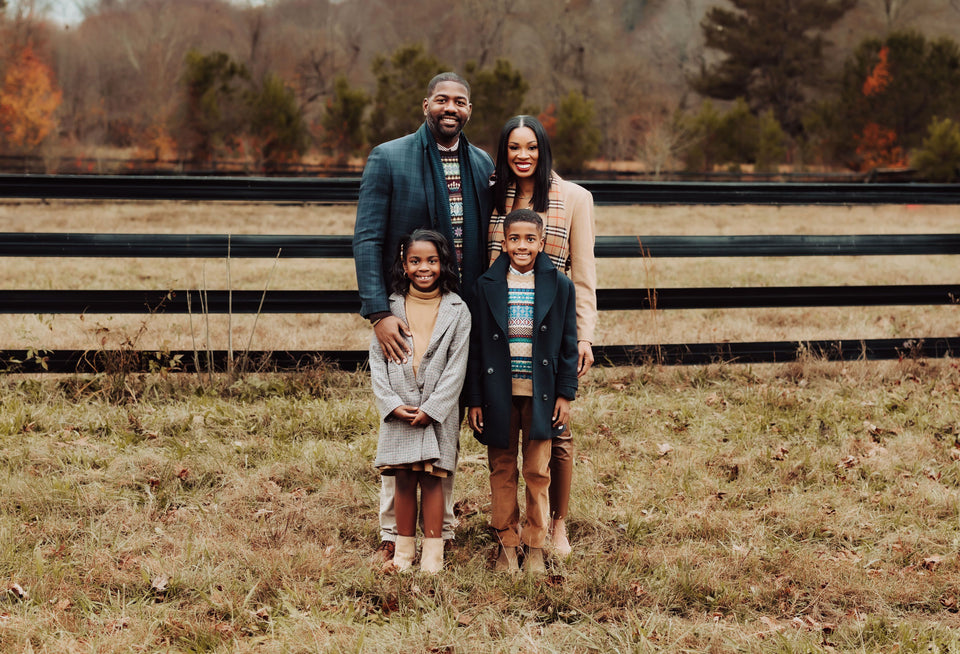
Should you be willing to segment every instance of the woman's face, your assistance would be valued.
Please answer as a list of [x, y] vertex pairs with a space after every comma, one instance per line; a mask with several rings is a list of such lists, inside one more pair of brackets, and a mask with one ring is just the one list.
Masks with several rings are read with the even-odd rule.
[[535, 173], [539, 155], [537, 138], [531, 127], [521, 126], [511, 131], [508, 137], [507, 148], [507, 157], [509, 168], [517, 178], [529, 178]]

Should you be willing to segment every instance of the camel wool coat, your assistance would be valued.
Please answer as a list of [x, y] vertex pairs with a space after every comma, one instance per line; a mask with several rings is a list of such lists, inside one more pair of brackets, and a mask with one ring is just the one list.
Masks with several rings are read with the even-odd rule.
[[[411, 356], [405, 364], [395, 364], [386, 359], [375, 336], [371, 340], [369, 358], [375, 402], [381, 421], [375, 466], [397, 465], [429, 461], [435, 466], [451, 472], [455, 470], [458, 455], [461, 418], [459, 407], [459, 397], [463, 386], [467, 362], [471, 327], [471, 315], [464, 300], [454, 292], [442, 295], [437, 318], [428, 346], [424, 352], [416, 376], [413, 371]], [[419, 407], [433, 419], [433, 423], [425, 427], [415, 427], [391, 416], [392, 411], [402, 405]], [[390, 311], [406, 323], [405, 297], [393, 293], [389, 299]], [[412, 347], [412, 338], [407, 343]]]

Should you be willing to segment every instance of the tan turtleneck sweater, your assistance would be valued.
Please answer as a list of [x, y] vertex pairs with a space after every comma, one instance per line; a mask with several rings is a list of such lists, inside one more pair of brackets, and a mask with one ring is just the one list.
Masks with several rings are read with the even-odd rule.
[[439, 288], [429, 293], [423, 293], [411, 285], [405, 298], [405, 308], [408, 325], [413, 335], [413, 369], [416, 376], [421, 359], [429, 344], [438, 315], [441, 298], [441, 294]]

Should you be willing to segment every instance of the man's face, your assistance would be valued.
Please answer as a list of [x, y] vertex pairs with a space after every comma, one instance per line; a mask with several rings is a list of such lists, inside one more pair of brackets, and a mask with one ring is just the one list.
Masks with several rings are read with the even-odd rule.
[[461, 131], [468, 121], [471, 115], [472, 109], [467, 90], [463, 85], [452, 81], [443, 81], [436, 86], [431, 96], [424, 99], [423, 104], [424, 115], [429, 128], [437, 142], [445, 147], [450, 147], [455, 143]]

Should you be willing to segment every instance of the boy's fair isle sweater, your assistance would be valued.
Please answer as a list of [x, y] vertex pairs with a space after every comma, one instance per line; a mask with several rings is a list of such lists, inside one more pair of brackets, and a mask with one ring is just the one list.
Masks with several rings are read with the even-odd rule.
[[533, 270], [521, 274], [510, 265], [507, 277], [508, 297], [507, 308], [509, 348], [511, 359], [512, 395], [517, 396], [533, 396], [532, 376], [532, 343], [534, 316], [535, 278]]

